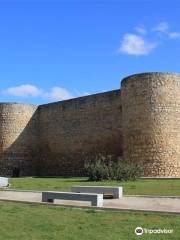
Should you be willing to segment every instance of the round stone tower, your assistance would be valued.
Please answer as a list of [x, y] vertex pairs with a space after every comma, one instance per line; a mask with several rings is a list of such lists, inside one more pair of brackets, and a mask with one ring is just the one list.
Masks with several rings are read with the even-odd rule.
[[0, 176], [10, 176], [15, 175], [13, 176], [24, 175], [33, 175], [35, 172], [35, 154], [37, 143], [37, 123], [36, 116], [35, 111], [36, 113], [37, 106], [25, 104], [11, 103], [0, 103]]
[[144, 73], [130, 76], [124, 79], [123, 78], [121, 91], [122, 101], [123, 135], [124, 159], [130, 161], [137, 162], [144, 165], [144, 176], [153, 177], [180, 177], [180, 75], [172, 73], [160, 73], [156, 72], [154, 73]]

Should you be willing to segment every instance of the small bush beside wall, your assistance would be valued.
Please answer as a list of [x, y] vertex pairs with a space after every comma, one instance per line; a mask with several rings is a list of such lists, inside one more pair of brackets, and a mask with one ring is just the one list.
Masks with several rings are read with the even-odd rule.
[[113, 162], [109, 156], [105, 157], [100, 156], [94, 160], [96, 160], [97, 161], [90, 162], [85, 164], [85, 168], [90, 181], [112, 180], [135, 180], [139, 177], [140, 177], [143, 171], [143, 170], [142, 166], [138, 163], [129, 162], [121, 160], [116, 160], [118, 161]]

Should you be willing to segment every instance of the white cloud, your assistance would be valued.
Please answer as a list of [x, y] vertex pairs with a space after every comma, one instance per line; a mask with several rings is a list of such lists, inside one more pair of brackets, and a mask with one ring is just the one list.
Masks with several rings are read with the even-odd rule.
[[169, 34], [169, 38], [173, 39], [178, 38], [180, 38], [180, 33], [178, 32], [170, 32]]
[[180, 32], [172, 32], [170, 31], [170, 27], [168, 23], [166, 22], [162, 22], [160, 23], [152, 30], [162, 35], [164, 35], [171, 39], [173, 39], [180, 38]]
[[74, 91], [72, 92], [74, 92], [76, 96], [87, 96], [92, 94], [89, 92], [81, 92], [76, 89], [74, 89]]
[[91, 93], [86, 92], [82, 93], [78, 91], [77, 90], [72, 93], [66, 89], [61, 87], [56, 86], [49, 89], [48, 90], [42, 89], [34, 85], [28, 84], [24, 84], [22, 85], [10, 87], [0, 92], [3, 93], [1, 94], [17, 97], [24, 97], [22, 98], [31, 97], [37, 97], [42, 99], [46, 99], [46, 100], [51, 102], [55, 101], [59, 101], [73, 98], [81, 96], [89, 95]]
[[147, 33], [147, 31], [143, 25], [141, 25], [136, 27], [135, 28], [136, 32], [143, 35]]
[[[176, 31], [171, 31], [170, 26], [168, 22], [163, 21], [158, 24], [153, 28], [148, 31], [147, 32], [147, 28], [143, 25], [136, 26], [134, 29], [137, 33], [126, 33], [122, 38], [120, 48], [118, 49], [118, 53], [124, 53], [130, 55], [147, 55], [152, 52], [152, 50], [156, 48], [163, 40], [167, 39], [171, 40], [180, 38], [180, 32]], [[148, 33], [150, 35], [152, 39], [156, 39], [156, 41], [151, 41], [147, 39], [147, 38]]]
[[42, 97], [47, 99], [51, 101], [57, 101], [69, 99], [74, 97], [69, 91], [63, 88], [59, 87], [55, 87], [51, 88], [49, 91], [45, 91], [42, 93]]
[[3, 91], [4, 94], [7, 94], [13, 96], [22, 97], [26, 97], [30, 96], [35, 97], [41, 95], [41, 90], [35, 86], [33, 85], [27, 84], [22, 85], [13, 87], [11, 87]]
[[148, 55], [157, 45], [157, 43], [146, 41], [143, 37], [136, 34], [126, 33], [128, 34], [125, 34], [122, 40], [121, 45], [119, 49], [119, 52], [125, 53], [131, 55]]
[[153, 30], [159, 33], [163, 33], [167, 34], [169, 30], [169, 24], [166, 22], [160, 22]]

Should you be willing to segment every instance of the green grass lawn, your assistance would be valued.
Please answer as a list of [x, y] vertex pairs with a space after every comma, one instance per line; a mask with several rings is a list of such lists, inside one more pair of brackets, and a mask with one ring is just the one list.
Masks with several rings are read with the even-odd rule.
[[[20, 240], [18, 239], [27, 240], [64, 240], [134, 240], [138, 239], [153, 240], [165, 240], [167, 239], [180, 240], [180, 216], [174, 214], [134, 213], [125, 212], [101, 211], [89, 210], [85, 209], [65, 208], [61, 206], [56, 206], [32, 204], [28, 204], [4, 202], [0, 202], [0, 240]], [[136, 236], [134, 230], [138, 225], [145, 228], [154, 229], [160, 228], [173, 229], [173, 234], [145, 234], [142, 236]]]
[[111, 181], [91, 182], [87, 181], [87, 178], [64, 178], [60, 177], [54, 178], [46, 178], [27, 177], [23, 178], [14, 178], [10, 179], [11, 188], [16, 189], [39, 190], [70, 190], [71, 186], [76, 185], [115, 185], [124, 186], [124, 195], [157, 195], [166, 196], [164, 195], [180, 196], [180, 179], [140, 179], [136, 181], [129, 181], [125, 182], [117, 181]]
[[[21, 239], [26, 240], [107, 240], [134, 240], [138, 239], [147, 240], [165, 240], [167, 239], [180, 240], [180, 215], [163, 213], [130, 212], [86, 209], [79, 209], [68, 207], [46, 205], [0, 202], [0, 240], [17, 240]], [[124, 194], [129, 195], [133, 194], [144, 195], [180, 195], [180, 179], [171, 179], [167, 180], [159, 179], [140, 179], [136, 181], [129, 181], [125, 182], [115, 181], [90, 182], [85, 178], [61, 178], [63, 177], [49, 178], [26, 177], [24, 178], [14, 178], [10, 179], [11, 187], [13, 189], [42, 190], [70, 190], [71, 186], [80, 184], [83, 185], [118, 185], [124, 187]], [[139, 226], [149, 229], [173, 229], [173, 234], [144, 234], [141, 236], [135, 236], [134, 229]]]

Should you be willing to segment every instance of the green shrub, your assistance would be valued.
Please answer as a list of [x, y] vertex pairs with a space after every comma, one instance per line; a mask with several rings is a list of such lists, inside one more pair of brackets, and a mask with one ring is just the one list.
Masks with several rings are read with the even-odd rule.
[[90, 181], [112, 180], [135, 180], [139, 177], [140, 177], [143, 171], [143, 169], [141, 165], [136, 163], [124, 161], [122, 160], [112, 161], [110, 157], [108, 156], [105, 157], [100, 155], [94, 159], [96, 160], [85, 164], [85, 168]]
[[87, 174], [89, 178], [89, 180], [93, 181], [97, 181], [105, 179], [107, 179], [108, 173], [108, 169], [106, 165], [102, 162], [100, 161], [102, 160], [98, 160], [98, 161], [94, 163], [90, 163], [85, 165], [85, 168], [87, 172]]
[[123, 162], [118, 163], [115, 170], [116, 171], [115, 175], [117, 180], [135, 180], [142, 175], [143, 169], [141, 165], [142, 164], [139, 164], [131, 162], [121, 161]]

